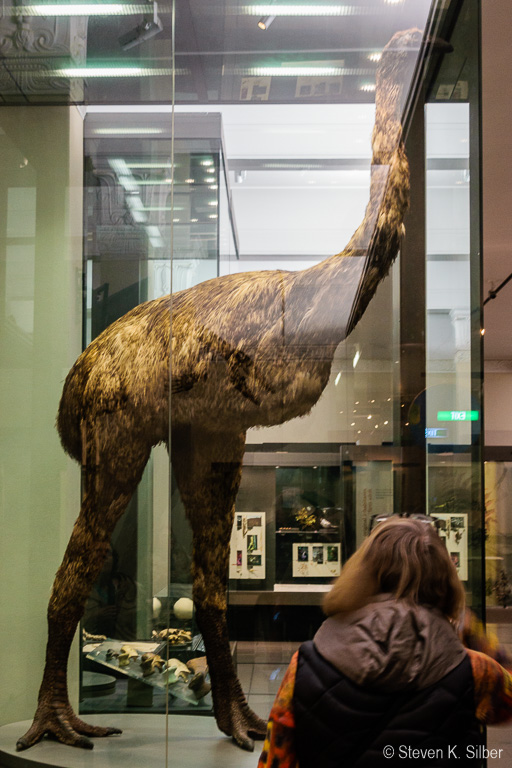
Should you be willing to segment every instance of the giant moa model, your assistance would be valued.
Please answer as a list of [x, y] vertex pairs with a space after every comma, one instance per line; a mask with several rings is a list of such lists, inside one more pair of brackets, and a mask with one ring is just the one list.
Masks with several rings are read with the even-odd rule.
[[[232, 664], [226, 622], [226, 592], [230, 540], [236, 496], [240, 481], [246, 431], [249, 427], [276, 425], [308, 413], [326, 388], [336, 347], [346, 336], [354, 297], [359, 289], [357, 310], [350, 318], [350, 328], [358, 321], [397, 253], [408, 199], [408, 166], [401, 140], [401, 109], [403, 69], [412, 50], [417, 54], [422, 34], [414, 30], [396, 34], [384, 50], [378, 69], [370, 199], [363, 222], [344, 251], [303, 272], [269, 271], [235, 274], [213, 279], [181, 292], [137, 306], [99, 335], [78, 359], [66, 379], [58, 415], [58, 428], [64, 449], [83, 465], [84, 491], [81, 509], [54, 583], [48, 610], [48, 639], [45, 670], [33, 725], [17, 744], [18, 750], [27, 748], [49, 733], [65, 744], [91, 748], [90, 736], [108, 736], [119, 729], [87, 725], [74, 714], [68, 699], [66, 676], [68, 652], [87, 597], [109, 550], [110, 536], [139, 482], [153, 445], [163, 442], [169, 447], [176, 479], [193, 532], [193, 593], [197, 622], [204, 639], [212, 685], [214, 712], [219, 728], [245, 749], [253, 749], [253, 737], [264, 735], [266, 724], [249, 708]], [[362, 274], [370, 244], [370, 259]]]

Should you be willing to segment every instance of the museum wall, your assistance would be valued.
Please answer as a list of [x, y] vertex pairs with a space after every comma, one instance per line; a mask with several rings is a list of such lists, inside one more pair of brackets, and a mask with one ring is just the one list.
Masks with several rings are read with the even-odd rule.
[[[0, 629], [3, 662], [0, 669], [0, 724], [32, 716], [40, 682], [38, 671], [43, 667], [46, 632], [46, 608], [53, 578], [62, 557], [79, 505], [79, 469], [62, 451], [54, 422], [64, 378], [81, 348], [82, 269], [82, 119], [76, 108], [3, 107], [0, 114], [0, 239], [1, 328], [0, 361], [0, 522], [1, 526], [0, 553], [2, 619]], [[77, 653], [71, 654], [71, 681], [77, 681], [75, 666]], [[70, 692], [76, 700], [77, 690]]]
[[512, 372], [491, 372], [486, 370], [485, 375], [485, 443], [489, 446], [512, 446]]
[[[482, 168], [483, 190], [483, 258], [484, 274], [483, 295], [485, 299], [492, 288], [496, 288], [511, 273], [510, 245], [512, 238], [512, 219], [510, 215], [512, 138], [506, 106], [512, 97], [512, 81], [510, 75], [510, 36], [512, 32], [512, 19], [509, 0], [489, 0], [482, 4]], [[485, 441], [487, 446], [512, 446], [512, 338], [510, 332], [512, 320], [512, 282], [508, 282], [494, 300], [485, 304], [485, 331], [484, 344], [485, 366]]]

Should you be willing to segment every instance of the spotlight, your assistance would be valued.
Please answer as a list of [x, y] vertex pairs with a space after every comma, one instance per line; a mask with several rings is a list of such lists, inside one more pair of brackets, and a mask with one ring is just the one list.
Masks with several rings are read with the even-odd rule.
[[158, 10], [157, 3], [153, 2], [153, 16], [144, 16], [143, 21], [133, 29], [119, 37], [119, 44], [123, 50], [128, 50], [155, 36], [164, 29], [161, 21], [158, 16]]
[[274, 20], [275, 19], [275, 15], [270, 15], [268, 16], [263, 16], [258, 22], [258, 27], [263, 31], [267, 30]]

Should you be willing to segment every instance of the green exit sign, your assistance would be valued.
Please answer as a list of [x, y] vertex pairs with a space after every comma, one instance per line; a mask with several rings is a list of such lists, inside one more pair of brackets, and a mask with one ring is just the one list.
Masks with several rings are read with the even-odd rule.
[[477, 421], [479, 418], [479, 412], [474, 410], [469, 411], [438, 411], [437, 416], [438, 421], [460, 421], [458, 422], [467, 421]]

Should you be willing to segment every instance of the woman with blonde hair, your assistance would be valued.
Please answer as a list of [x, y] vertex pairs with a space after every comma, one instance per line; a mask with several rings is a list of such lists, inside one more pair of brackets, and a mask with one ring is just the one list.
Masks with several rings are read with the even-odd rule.
[[456, 764], [479, 766], [487, 755], [482, 724], [504, 722], [512, 717], [512, 679], [507, 658], [487, 640], [472, 614], [464, 611], [465, 594], [452, 561], [434, 526], [423, 520], [393, 517], [379, 525], [346, 564], [324, 601], [325, 620], [312, 641], [304, 643], [292, 659], [270, 714], [266, 739], [257, 768], [377, 768], [381, 766], [426, 766], [434, 768]]

